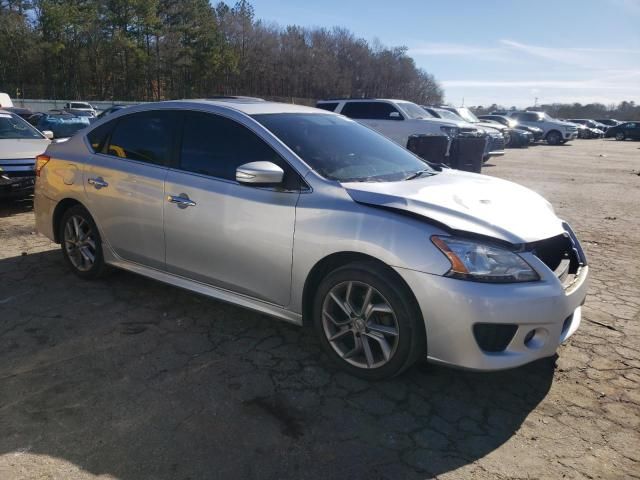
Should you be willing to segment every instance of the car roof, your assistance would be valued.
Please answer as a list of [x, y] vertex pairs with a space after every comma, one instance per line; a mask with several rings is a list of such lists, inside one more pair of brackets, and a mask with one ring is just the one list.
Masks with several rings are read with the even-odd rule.
[[349, 102], [373, 102], [380, 101], [384, 102], [407, 103], [415, 103], [409, 101], [400, 99], [380, 98], [334, 98], [332, 99], [328, 99], [320, 100], [316, 103], [329, 103], [327, 102], [333, 103], [342, 101]]
[[[236, 99], [226, 99], [224, 100], [181, 100], [169, 102], [158, 102], [161, 103], [170, 103], [187, 106], [208, 105], [237, 110], [248, 115], [286, 113], [299, 113], [334, 114], [328, 111], [306, 106], [260, 100]], [[144, 104], [148, 106], [154, 104]]]

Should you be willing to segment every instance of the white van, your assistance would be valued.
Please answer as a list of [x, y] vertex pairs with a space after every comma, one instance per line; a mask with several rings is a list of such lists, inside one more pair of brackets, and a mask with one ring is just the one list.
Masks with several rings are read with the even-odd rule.
[[14, 105], [11, 99], [7, 93], [4, 93], [0, 92], [0, 108], [9, 108], [14, 107]]

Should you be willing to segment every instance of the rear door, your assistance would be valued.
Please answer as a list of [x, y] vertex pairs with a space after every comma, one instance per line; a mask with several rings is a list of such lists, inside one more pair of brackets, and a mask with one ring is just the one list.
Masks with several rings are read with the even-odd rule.
[[[166, 262], [168, 271], [187, 278], [279, 305], [288, 305], [290, 297], [291, 274], [296, 204], [300, 194], [300, 180], [297, 173], [260, 137], [245, 126], [224, 116], [206, 112], [185, 112], [182, 138], [178, 163], [169, 172], [166, 179], [166, 199], [164, 203]], [[251, 186], [238, 183], [235, 178], [236, 167], [253, 161], [268, 161], [278, 164], [285, 172], [285, 184], [272, 187]]]
[[164, 182], [175, 147], [175, 142], [179, 113], [167, 109], [134, 113], [107, 123], [102, 132], [100, 127], [89, 134], [88, 139], [95, 151], [84, 173], [85, 190], [88, 198], [88, 207], [95, 219], [105, 240], [120, 258], [159, 269], [165, 269], [165, 256], [163, 222]]

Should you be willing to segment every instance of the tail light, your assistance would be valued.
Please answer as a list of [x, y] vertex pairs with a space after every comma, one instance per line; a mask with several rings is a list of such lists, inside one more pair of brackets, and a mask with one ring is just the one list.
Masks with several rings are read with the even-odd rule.
[[50, 156], [42, 154], [43, 155], [39, 155], [36, 157], [35, 172], [36, 176], [39, 177], [42, 170], [45, 166], [50, 160]]

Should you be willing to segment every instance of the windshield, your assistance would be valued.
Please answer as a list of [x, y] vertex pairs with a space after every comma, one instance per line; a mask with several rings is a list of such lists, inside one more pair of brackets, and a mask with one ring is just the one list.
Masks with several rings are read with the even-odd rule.
[[468, 122], [473, 123], [477, 123], [481, 121], [468, 109], [463, 107], [462, 108], [458, 108], [457, 111], [460, 117], [461, 117]]
[[42, 139], [43, 137], [38, 131], [20, 117], [14, 114], [4, 113], [0, 113], [0, 139]]
[[410, 119], [416, 119], [433, 118], [433, 116], [428, 112], [421, 107], [416, 104], [408, 102], [402, 102], [397, 104], [407, 115]]
[[433, 171], [427, 163], [385, 137], [350, 119], [335, 115], [292, 113], [290, 114], [261, 114], [252, 116], [283, 142], [313, 169], [325, 178], [341, 182], [394, 181], [402, 180], [420, 171]]
[[435, 110], [440, 116], [440, 118], [459, 122], [462, 120], [459, 116], [452, 112], [448, 110], [442, 109], [435, 109]]
[[55, 138], [63, 138], [70, 137], [78, 131], [90, 125], [90, 123], [87, 117], [61, 116], [49, 116], [39, 120], [38, 127], [41, 131], [45, 130], [49, 130], [53, 132]]

